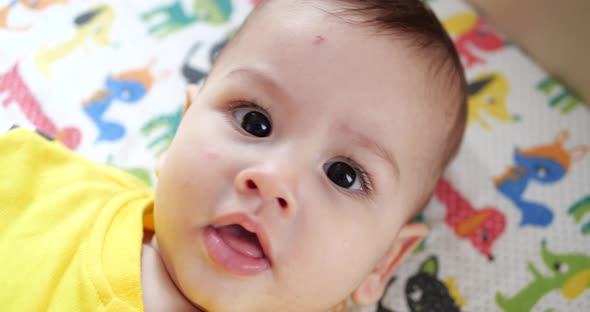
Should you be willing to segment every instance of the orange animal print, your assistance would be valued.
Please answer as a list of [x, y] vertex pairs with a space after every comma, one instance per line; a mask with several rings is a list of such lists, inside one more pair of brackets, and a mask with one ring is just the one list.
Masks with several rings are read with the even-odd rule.
[[79, 145], [81, 138], [81, 133], [79, 129], [71, 127], [59, 128], [49, 118], [43, 110], [40, 104], [34, 96], [20, 75], [18, 69], [18, 62], [7, 72], [0, 75], [0, 93], [7, 92], [8, 95], [3, 102], [3, 106], [6, 107], [12, 103], [16, 104], [27, 118], [35, 127], [62, 142], [71, 149], [75, 149]]
[[15, 31], [21, 31], [29, 29], [31, 25], [21, 26], [12, 26], [8, 25], [8, 16], [11, 10], [19, 4], [31, 10], [39, 11], [43, 10], [52, 5], [57, 4], [61, 4], [66, 3], [66, 0], [13, 0], [3, 8], [0, 8], [0, 29]]
[[126, 132], [124, 125], [114, 120], [109, 120], [107, 113], [112, 105], [121, 103], [131, 105], [136, 104], [144, 98], [151, 89], [155, 80], [152, 70], [154, 60], [152, 59], [147, 65], [141, 68], [128, 70], [116, 75], [108, 75], [105, 81], [104, 87], [95, 92], [89, 99], [83, 102], [83, 110], [96, 126], [99, 132], [97, 141], [114, 141], [122, 139]]
[[543, 227], [549, 226], [553, 219], [553, 211], [543, 203], [534, 202], [523, 198], [525, 192], [530, 182], [535, 182], [541, 184], [553, 184], [563, 179], [570, 169], [572, 163], [581, 159], [589, 152], [589, 147], [585, 145], [579, 145], [567, 150], [565, 144], [569, 137], [569, 132], [566, 130], [561, 130], [552, 143], [533, 147], [521, 150], [515, 149], [513, 157], [515, 165], [511, 166], [500, 176], [494, 179], [497, 190], [511, 201], [522, 213], [521, 226], [529, 225]]

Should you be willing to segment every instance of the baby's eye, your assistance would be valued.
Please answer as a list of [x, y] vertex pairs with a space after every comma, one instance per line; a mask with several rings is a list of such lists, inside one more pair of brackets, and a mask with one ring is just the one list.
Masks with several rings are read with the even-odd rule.
[[333, 162], [327, 163], [324, 167], [327, 177], [336, 185], [342, 188], [351, 190], [366, 191], [368, 188], [368, 180], [365, 172], [357, 166], [347, 164], [346, 162], [340, 161], [335, 161]]
[[270, 121], [268, 117], [263, 113], [255, 108], [249, 106], [245, 106], [236, 108], [233, 112], [233, 116], [237, 121], [242, 129], [251, 135], [257, 137], [267, 137], [271, 134], [272, 130], [272, 126]]

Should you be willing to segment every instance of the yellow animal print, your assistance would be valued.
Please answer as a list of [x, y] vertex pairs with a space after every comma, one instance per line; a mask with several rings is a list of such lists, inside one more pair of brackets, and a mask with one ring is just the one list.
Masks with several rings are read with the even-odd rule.
[[477, 121], [483, 128], [487, 129], [491, 128], [489, 124], [482, 116], [484, 112], [491, 117], [497, 120], [505, 122], [513, 122], [519, 119], [507, 111], [506, 101], [509, 91], [509, 84], [505, 77], [498, 73], [493, 72], [489, 73], [482, 73], [469, 83], [468, 88], [468, 111], [467, 124], [469, 125]]
[[460, 13], [452, 16], [442, 21], [443, 26], [450, 34], [455, 36], [463, 34], [467, 32], [473, 28], [476, 24], [478, 19], [477, 15], [471, 12], [463, 12], [465, 13]]
[[466, 302], [464, 298], [461, 295], [456, 285], [454, 277], [450, 277], [446, 279], [443, 282], [447, 287], [449, 291], [450, 296], [453, 298], [456, 304], [459, 308], [462, 308], [466, 306]]
[[78, 28], [73, 37], [60, 44], [53, 48], [42, 48], [37, 54], [35, 58], [36, 65], [41, 73], [46, 77], [50, 77], [50, 66], [54, 63], [71, 53], [78, 48], [86, 48], [85, 44], [89, 41], [94, 41], [97, 45], [106, 46], [110, 46], [110, 31], [114, 17], [114, 13], [111, 7], [106, 5], [98, 5], [87, 12], [79, 16], [74, 20]]

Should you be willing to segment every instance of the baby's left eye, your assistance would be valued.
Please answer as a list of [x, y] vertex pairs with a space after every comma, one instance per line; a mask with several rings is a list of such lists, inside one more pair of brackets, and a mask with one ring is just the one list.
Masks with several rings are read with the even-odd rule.
[[233, 115], [239, 124], [241, 128], [249, 134], [256, 137], [269, 137], [272, 131], [272, 127], [271, 123], [269, 119], [265, 114], [258, 110], [250, 107], [240, 107], [233, 110]]
[[336, 185], [344, 189], [362, 191], [366, 190], [366, 181], [365, 174], [360, 168], [356, 168], [343, 161], [335, 161], [333, 162], [327, 163], [324, 167], [327, 177]]

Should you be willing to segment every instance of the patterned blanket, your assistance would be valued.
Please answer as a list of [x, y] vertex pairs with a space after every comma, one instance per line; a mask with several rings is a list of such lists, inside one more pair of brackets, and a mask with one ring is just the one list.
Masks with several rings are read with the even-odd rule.
[[[396, 274], [379, 304], [361, 311], [590, 311], [590, 111], [562, 85], [529, 60], [527, 56], [460, 0], [430, 0], [429, 4], [441, 19], [454, 40], [467, 71], [469, 98], [468, 130], [460, 153], [447, 171], [427, 209], [419, 218], [431, 227], [431, 234]], [[157, 158], [167, 148], [179, 124], [185, 84], [200, 82], [206, 75], [213, 59], [257, 2], [253, 0], [181, 0], [133, 1], [1, 0], [0, 5], [0, 125], [22, 124], [38, 128], [92, 159], [123, 168], [152, 186], [155, 181], [152, 169]], [[343, 302], [340, 311], [358, 309]]]

